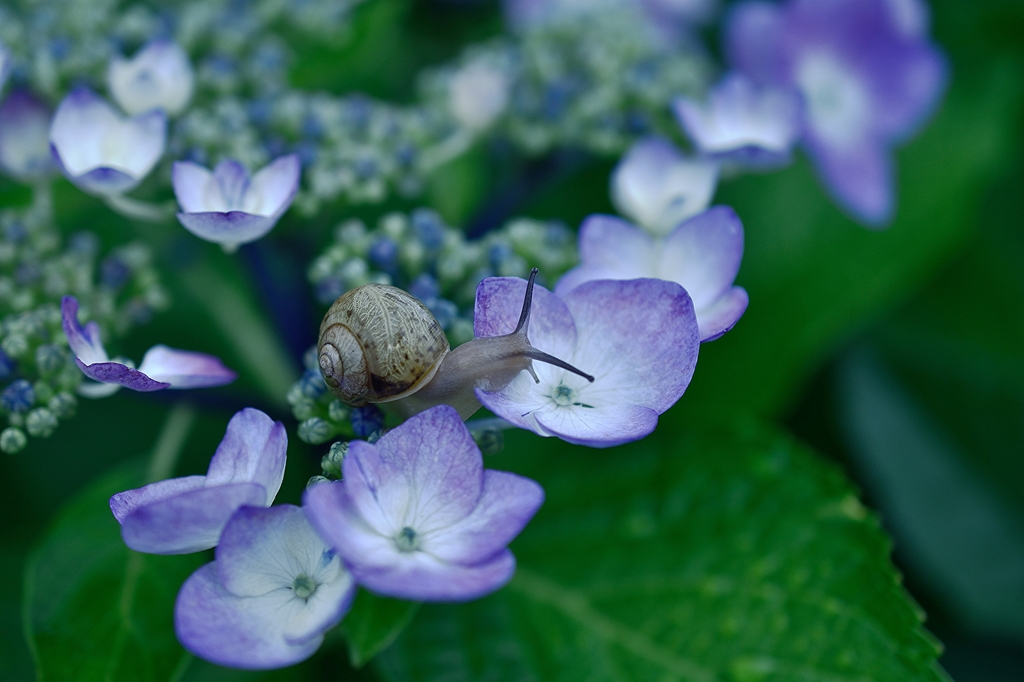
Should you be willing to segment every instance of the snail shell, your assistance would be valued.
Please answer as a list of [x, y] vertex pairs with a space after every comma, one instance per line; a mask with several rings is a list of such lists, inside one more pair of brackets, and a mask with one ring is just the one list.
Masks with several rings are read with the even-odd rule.
[[446, 335], [430, 311], [413, 296], [396, 287], [379, 284], [368, 284], [348, 291], [333, 303], [321, 324], [318, 347], [321, 372], [331, 392], [344, 403], [354, 406], [397, 400], [409, 395], [431, 380], [450, 348]]

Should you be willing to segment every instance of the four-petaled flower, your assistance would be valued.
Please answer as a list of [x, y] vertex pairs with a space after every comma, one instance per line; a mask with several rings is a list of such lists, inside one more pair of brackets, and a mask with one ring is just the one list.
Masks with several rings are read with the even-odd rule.
[[324, 632], [338, 623], [348, 611], [355, 592], [355, 583], [337, 555], [312, 528], [301, 509], [290, 504], [269, 508], [242, 507], [231, 518], [224, 529], [215, 553], [215, 561], [200, 568], [184, 583], [175, 604], [175, 631], [183, 646], [192, 653], [216, 664], [245, 669], [271, 669], [295, 664], [311, 656], [321, 646]]
[[[525, 370], [502, 391], [490, 393], [477, 388], [476, 395], [483, 405], [510, 423], [545, 436], [556, 436], [569, 442], [597, 447], [607, 447], [643, 438], [654, 430], [659, 415], [673, 405], [687, 388], [696, 364], [700, 340], [692, 301], [678, 283], [654, 279], [637, 279], [625, 281], [600, 280], [583, 283], [561, 298], [539, 286], [534, 293], [529, 337], [534, 346], [595, 376], [594, 383], [553, 365], [533, 363], [538, 382]], [[492, 278], [483, 280], [477, 290], [474, 327], [476, 337], [505, 335], [516, 327], [527, 282], [518, 278]]]
[[173, 169], [173, 186], [176, 197], [183, 210], [177, 216], [182, 225], [199, 238], [220, 244], [227, 251], [234, 251], [239, 245], [257, 240], [269, 232], [290, 205], [297, 192], [301, 169], [298, 155], [292, 154], [277, 159], [251, 177], [239, 161], [229, 160], [221, 161], [212, 171], [192, 162], [175, 162]]
[[462, 601], [476, 598], [500, 588], [512, 578], [516, 561], [506, 546], [530, 520], [543, 501], [543, 490], [536, 482], [507, 472], [484, 470], [481, 453], [454, 407], [439, 405], [413, 417], [380, 438], [375, 444], [353, 441], [343, 462], [343, 480], [315, 485], [306, 492], [305, 504], [311, 523], [339, 553], [359, 584], [384, 595], [419, 601]]
[[169, 479], [117, 494], [110, 498], [110, 508], [122, 527], [122, 536], [126, 545], [137, 551], [156, 554], [181, 554], [199, 551], [216, 546], [222, 530], [236, 510], [243, 506], [269, 507], [275, 498], [283, 480], [286, 459], [287, 437], [283, 424], [252, 408], [245, 408], [231, 418], [224, 437], [211, 460], [207, 474]]
[[927, 40], [928, 10], [919, 0], [830, 0], [790, 0], [782, 4], [755, 1], [742, 3], [734, 7], [726, 27], [726, 50], [734, 67], [759, 85], [789, 89], [799, 94], [802, 100], [802, 142], [828, 187], [840, 204], [869, 225], [880, 225], [890, 221], [894, 208], [894, 178], [890, 147], [913, 134], [936, 106], [946, 81], [946, 67], [940, 52]]
[[188, 56], [180, 46], [170, 40], [155, 40], [146, 45], [131, 59], [115, 56], [108, 65], [107, 79], [108, 87], [114, 98], [124, 111], [131, 115], [139, 114], [159, 108], [172, 116], [182, 112], [190, 101], [194, 86], [194, 77]]
[[665, 238], [655, 237], [617, 217], [596, 214], [586, 219], [580, 229], [579, 238], [580, 265], [566, 273], [557, 284], [555, 292], [563, 296], [586, 281], [602, 279], [656, 278], [676, 282], [683, 286], [693, 301], [702, 342], [717, 338], [733, 327], [746, 310], [749, 300], [746, 290], [733, 284], [742, 260], [744, 237], [741, 221], [730, 207], [716, 206], [680, 224]]
[[67, 95], [58, 107], [50, 128], [50, 147], [55, 161], [63, 173], [82, 190], [99, 196], [112, 197], [118, 196], [134, 188], [152, 169], [163, 154], [166, 141], [166, 114], [158, 109], [126, 119], [120, 116], [111, 105], [84, 86], [77, 88]]
[[88, 322], [83, 329], [77, 318], [79, 304], [74, 296], [63, 296], [62, 301], [62, 326], [70, 347], [76, 358], [76, 363], [86, 376], [109, 386], [81, 386], [80, 392], [90, 397], [101, 397], [112, 394], [121, 386], [145, 392], [170, 388], [183, 389], [217, 386], [232, 382], [237, 374], [224, 366], [218, 358], [202, 353], [178, 350], [162, 345], [153, 346], [145, 353], [141, 364], [137, 369], [125, 363], [110, 360], [101, 342], [99, 327], [95, 322]]

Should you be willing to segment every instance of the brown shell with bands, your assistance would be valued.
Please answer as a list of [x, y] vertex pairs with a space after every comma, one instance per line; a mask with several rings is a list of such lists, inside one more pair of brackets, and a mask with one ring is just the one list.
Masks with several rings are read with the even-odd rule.
[[381, 284], [367, 284], [348, 291], [336, 300], [326, 314], [320, 328], [318, 348], [321, 371], [331, 392], [344, 403], [354, 406], [397, 400], [415, 392], [433, 377], [450, 347], [444, 331], [429, 310], [416, 298], [399, 288]]

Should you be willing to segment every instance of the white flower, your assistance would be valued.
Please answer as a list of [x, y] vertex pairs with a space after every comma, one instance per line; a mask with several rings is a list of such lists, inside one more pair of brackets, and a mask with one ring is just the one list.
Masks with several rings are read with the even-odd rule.
[[169, 115], [176, 115], [182, 112], [190, 101], [194, 87], [194, 76], [188, 56], [180, 46], [173, 42], [165, 40], [157, 40], [148, 44], [131, 59], [115, 56], [109, 64], [107, 75], [108, 88], [115, 99], [125, 112], [133, 115], [161, 108]]

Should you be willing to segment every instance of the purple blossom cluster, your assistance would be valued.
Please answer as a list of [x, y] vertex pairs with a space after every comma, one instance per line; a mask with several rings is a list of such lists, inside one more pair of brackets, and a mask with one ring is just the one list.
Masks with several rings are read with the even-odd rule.
[[543, 502], [543, 490], [536, 482], [511, 473], [484, 469], [480, 450], [455, 409], [442, 405], [415, 416], [374, 442], [353, 442], [343, 462], [343, 479], [308, 488], [303, 507], [272, 504], [283, 481], [287, 443], [284, 426], [251, 407], [234, 415], [205, 475], [166, 480], [114, 495], [109, 503], [128, 547], [153, 554], [181, 554], [216, 547], [214, 561], [198, 569], [182, 586], [175, 606], [175, 630], [186, 649], [217, 664], [246, 669], [266, 669], [292, 665], [315, 653], [325, 633], [346, 615], [358, 584], [380, 594], [416, 601], [466, 601], [497, 590], [512, 578], [516, 561], [506, 545], [521, 531]]

